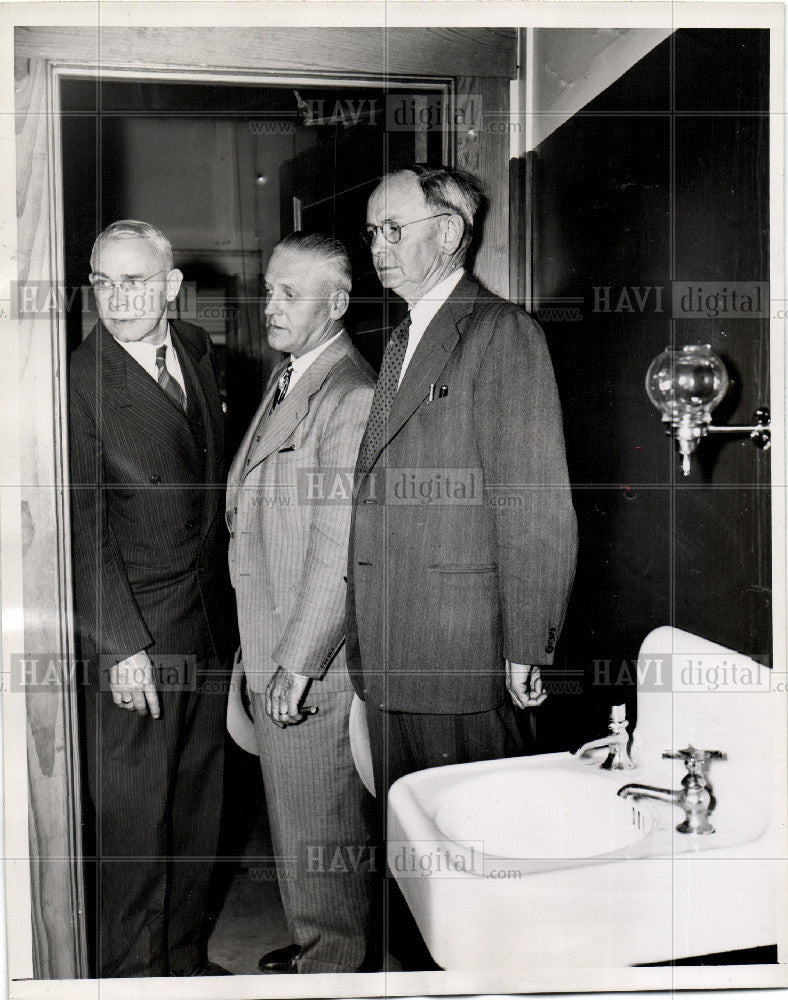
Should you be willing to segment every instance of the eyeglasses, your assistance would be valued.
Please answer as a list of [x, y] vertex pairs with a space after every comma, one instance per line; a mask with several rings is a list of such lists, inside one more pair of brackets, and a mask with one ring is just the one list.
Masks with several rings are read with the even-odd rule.
[[160, 274], [164, 273], [166, 269], [162, 269], [146, 277], [124, 279], [119, 281], [112, 281], [104, 277], [98, 276], [93, 274], [89, 275], [89, 280], [95, 294], [105, 294], [112, 291], [117, 286], [123, 293], [139, 293], [144, 291], [147, 283]]
[[370, 224], [366, 225], [361, 232], [362, 239], [370, 246], [373, 244], [377, 232], [380, 231], [384, 239], [391, 244], [396, 244], [400, 242], [402, 229], [406, 227], [423, 221], [427, 221], [431, 219], [455, 214], [450, 212], [444, 212], [401, 224], [389, 221], [385, 221], [379, 226]]

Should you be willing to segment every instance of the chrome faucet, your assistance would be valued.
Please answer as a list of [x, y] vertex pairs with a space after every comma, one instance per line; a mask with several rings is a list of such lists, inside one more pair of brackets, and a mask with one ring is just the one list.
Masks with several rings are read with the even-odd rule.
[[628, 748], [629, 744], [628, 723], [625, 705], [612, 705], [609, 726], [609, 735], [605, 737], [583, 744], [575, 754], [576, 759], [581, 759], [587, 754], [596, 749], [606, 748], [610, 751], [604, 762], [600, 765], [601, 769], [624, 770], [636, 767], [629, 755]]
[[680, 751], [665, 751], [662, 758], [680, 759], [684, 761], [687, 768], [687, 773], [681, 782], [682, 788], [678, 790], [665, 789], [652, 786], [632, 783], [622, 786], [617, 794], [624, 798], [648, 798], [672, 803], [681, 807], [685, 813], [685, 820], [676, 827], [679, 833], [704, 835], [713, 834], [715, 829], [708, 819], [716, 804], [708, 778], [708, 768], [711, 760], [727, 760], [727, 755], [716, 750], [708, 751], [698, 750], [691, 745]]

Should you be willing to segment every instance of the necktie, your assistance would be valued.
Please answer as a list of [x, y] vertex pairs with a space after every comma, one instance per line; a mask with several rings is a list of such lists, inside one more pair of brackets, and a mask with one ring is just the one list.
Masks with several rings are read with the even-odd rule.
[[406, 317], [394, 330], [385, 351], [373, 398], [369, 419], [360, 448], [357, 468], [362, 472], [368, 471], [385, 442], [389, 412], [398, 386], [399, 377], [406, 351], [411, 320], [409, 312]]
[[279, 377], [277, 382], [277, 386], [270, 412], [272, 413], [285, 397], [289, 386], [293, 366], [291, 362]]
[[158, 371], [158, 384], [169, 397], [184, 411], [186, 407], [186, 403], [185, 394], [179, 382], [171, 374], [167, 369], [165, 357], [167, 349], [166, 344], [157, 348], [156, 355], [156, 364]]

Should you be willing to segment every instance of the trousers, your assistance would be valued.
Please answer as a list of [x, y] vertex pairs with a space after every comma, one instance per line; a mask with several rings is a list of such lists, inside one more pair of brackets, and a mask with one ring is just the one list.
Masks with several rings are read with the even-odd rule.
[[363, 964], [369, 941], [370, 893], [376, 858], [371, 846], [373, 805], [356, 772], [350, 750], [348, 722], [353, 690], [316, 692], [313, 683], [308, 702], [318, 706], [318, 712], [297, 724], [280, 730], [265, 713], [263, 694], [250, 692], [250, 696], [283, 907], [294, 942], [302, 948], [297, 967], [301, 973], [354, 972]]
[[199, 661], [193, 681], [172, 691], [159, 684], [160, 719], [116, 707], [106, 678], [93, 671], [86, 698], [87, 782], [96, 814], [96, 876], [99, 910], [96, 966], [101, 977], [175, 976], [205, 959], [208, 886], [215, 861], [222, 801], [226, 695], [218, 659]]

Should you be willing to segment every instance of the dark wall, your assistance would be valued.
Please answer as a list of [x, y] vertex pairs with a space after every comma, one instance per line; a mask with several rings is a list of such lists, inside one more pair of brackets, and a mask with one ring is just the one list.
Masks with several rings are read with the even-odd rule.
[[680, 30], [655, 49], [597, 99], [540, 144], [530, 158], [534, 297], [551, 348], [564, 410], [568, 453], [581, 539], [577, 578], [566, 623], [559, 666], [584, 671], [587, 697], [608, 705], [615, 693], [596, 685], [593, 661], [635, 658], [643, 637], [657, 625], [671, 624], [759, 659], [767, 658], [771, 650], [769, 453], [758, 450], [745, 437], [702, 442], [687, 479], [643, 387], [648, 364], [667, 344], [708, 343], [724, 358], [733, 382], [729, 396], [715, 413], [715, 423], [750, 423], [755, 406], [768, 403], [769, 319], [673, 319], [669, 283], [768, 281], [768, 32], [751, 30]]

